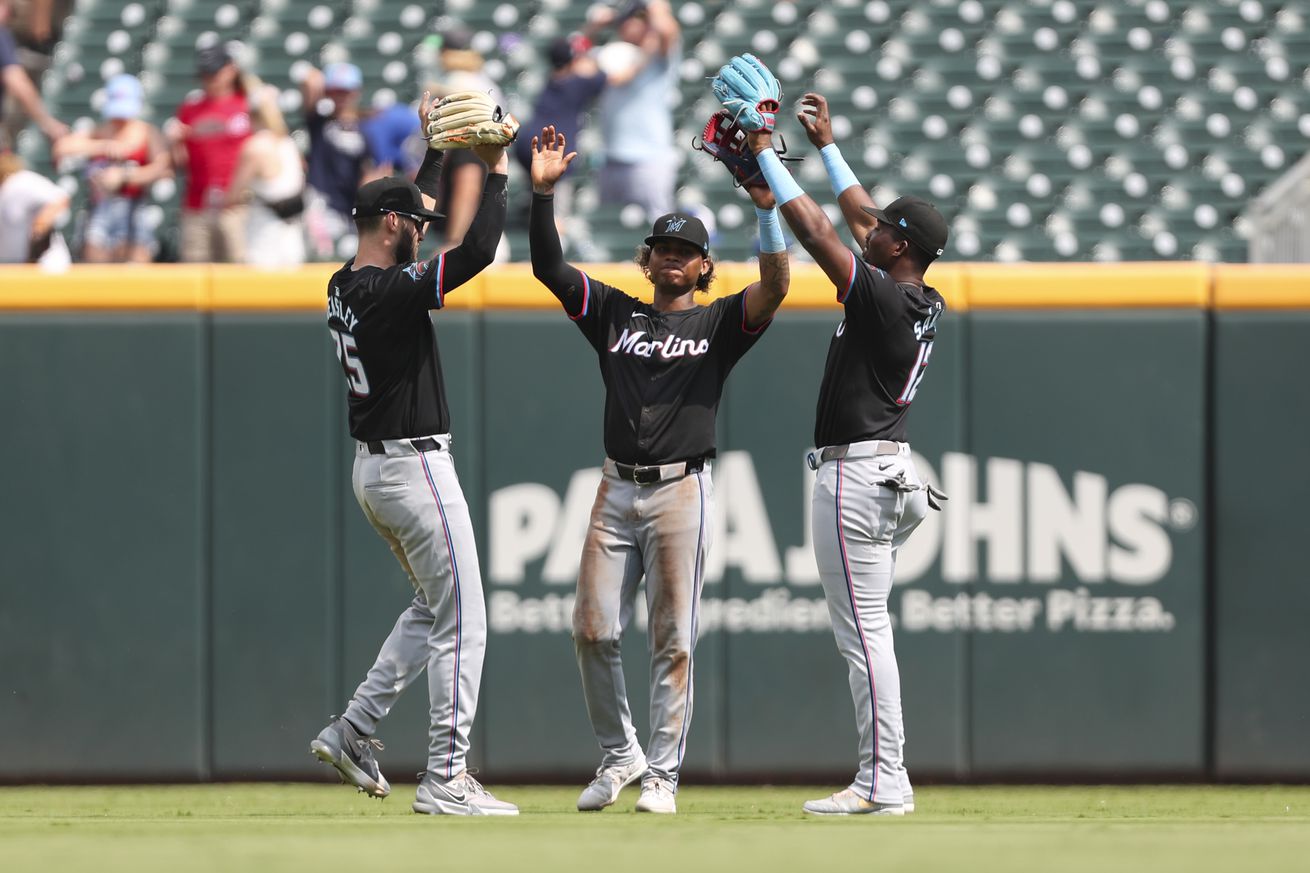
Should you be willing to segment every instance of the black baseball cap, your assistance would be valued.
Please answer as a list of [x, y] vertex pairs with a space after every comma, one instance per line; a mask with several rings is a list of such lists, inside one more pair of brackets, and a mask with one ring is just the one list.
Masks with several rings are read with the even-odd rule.
[[351, 213], [353, 218], [381, 215], [393, 212], [423, 222], [435, 220], [445, 216], [424, 207], [420, 191], [413, 182], [398, 175], [372, 181], [364, 185], [358, 190]]
[[198, 49], [196, 55], [196, 69], [200, 75], [212, 75], [233, 61], [224, 44], [220, 42], [204, 46]]
[[919, 248], [934, 258], [943, 254], [948, 238], [948, 228], [944, 216], [930, 203], [915, 196], [902, 196], [882, 209], [864, 206], [863, 210], [877, 218], [879, 222], [889, 224]]
[[647, 12], [648, 3], [647, 0], [622, 0], [614, 5], [615, 12], [615, 16], [613, 20], [614, 25], [617, 26], [633, 16]]
[[559, 69], [573, 61], [575, 54], [574, 41], [569, 38], [557, 38], [550, 43], [548, 50], [548, 57], [553, 69]]
[[471, 50], [473, 33], [466, 27], [458, 23], [452, 23], [441, 31], [442, 42], [441, 46], [442, 50], [461, 51]]
[[653, 245], [656, 241], [670, 239], [686, 242], [698, 248], [704, 257], [709, 254], [709, 235], [701, 220], [687, 213], [673, 212], [659, 217], [654, 223], [651, 234], [644, 239], [645, 245]]

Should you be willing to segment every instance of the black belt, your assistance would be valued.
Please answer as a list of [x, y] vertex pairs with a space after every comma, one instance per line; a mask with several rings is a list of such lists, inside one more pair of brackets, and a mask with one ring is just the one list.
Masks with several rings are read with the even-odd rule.
[[[702, 457], [683, 462], [673, 462], [661, 465], [631, 465], [615, 462], [616, 471], [621, 478], [642, 485], [655, 484], [664, 480], [677, 478], [701, 471], [704, 467], [705, 459]], [[666, 473], [666, 468], [675, 467], [680, 468]]]
[[[439, 451], [444, 450], [442, 443], [436, 439], [428, 437], [409, 441], [415, 450], [419, 452]], [[368, 452], [373, 455], [385, 455], [386, 451], [385, 446], [383, 441], [367, 441]]]

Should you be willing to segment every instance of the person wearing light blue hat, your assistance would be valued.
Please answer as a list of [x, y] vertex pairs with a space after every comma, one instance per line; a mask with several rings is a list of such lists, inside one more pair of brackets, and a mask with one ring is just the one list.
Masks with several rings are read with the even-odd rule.
[[54, 156], [57, 162], [84, 160], [91, 204], [83, 235], [82, 259], [92, 262], [151, 262], [155, 249], [155, 230], [144, 207], [149, 186], [172, 174], [169, 154], [160, 130], [142, 118], [146, 110], [144, 89], [139, 79], [131, 74], [119, 74], [109, 79], [104, 86], [100, 108], [103, 123], [89, 133], [70, 134], [55, 145]]
[[105, 99], [101, 110], [102, 118], [109, 120], [130, 120], [140, 117], [144, 110], [144, 90], [138, 78], [129, 74], [120, 74], [111, 78], [105, 85]]
[[341, 239], [353, 233], [353, 221], [350, 216], [355, 194], [362, 183], [370, 164], [367, 143], [361, 127], [360, 101], [363, 78], [359, 66], [346, 62], [334, 62], [319, 70], [311, 67], [301, 83], [305, 122], [310, 140], [307, 167], [306, 229], [312, 254], [319, 258], [335, 258], [335, 250]]

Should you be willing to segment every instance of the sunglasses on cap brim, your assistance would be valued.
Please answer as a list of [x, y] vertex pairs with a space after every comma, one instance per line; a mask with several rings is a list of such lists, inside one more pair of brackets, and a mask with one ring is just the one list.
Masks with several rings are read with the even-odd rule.
[[389, 210], [390, 213], [408, 218], [416, 222], [420, 227], [430, 222], [430, 218], [417, 215], [397, 210]]

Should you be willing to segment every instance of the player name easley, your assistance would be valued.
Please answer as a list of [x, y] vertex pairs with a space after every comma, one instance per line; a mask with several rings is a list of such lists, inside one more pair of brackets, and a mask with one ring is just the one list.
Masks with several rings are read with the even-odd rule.
[[641, 340], [647, 335], [645, 331], [631, 331], [627, 327], [609, 351], [613, 353], [620, 352], [648, 358], [657, 354], [665, 360], [690, 355], [703, 355], [709, 351], [710, 344], [708, 339], [681, 339], [675, 335], [671, 335], [661, 340]]
[[359, 322], [350, 307], [342, 302], [339, 296], [340, 288], [334, 285], [328, 300], [327, 314], [329, 319], [336, 318], [352, 331], [356, 329]]

